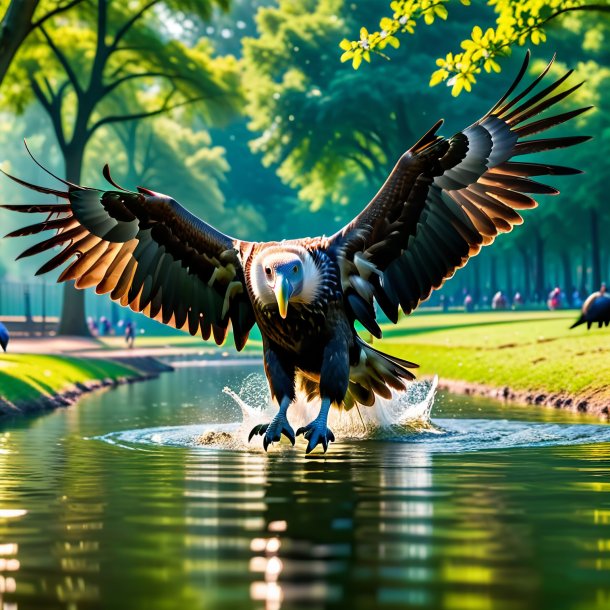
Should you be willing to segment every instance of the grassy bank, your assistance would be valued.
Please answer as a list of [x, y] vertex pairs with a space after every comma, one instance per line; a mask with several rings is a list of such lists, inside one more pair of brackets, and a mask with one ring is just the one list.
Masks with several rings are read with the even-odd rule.
[[99, 359], [81, 359], [72, 357], [30, 354], [7, 354], [0, 357], [0, 402], [5, 403], [6, 411], [10, 411], [7, 404], [28, 410], [28, 405], [34, 406], [42, 400], [49, 399], [70, 391], [79, 386], [86, 387], [93, 382], [99, 383], [105, 380], [116, 382], [126, 378], [140, 376], [134, 369], [116, 362]]
[[416, 314], [399, 322], [396, 327], [389, 325], [384, 328], [384, 340], [377, 343], [387, 351], [420, 364], [420, 375], [438, 374], [441, 379], [456, 380], [501, 388], [506, 387], [520, 393], [566, 395], [596, 403], [610, 402], [610, 329], [593, 328], [588, 332], [585, 325], [569, 331], [569, 327], [578, 315], [575, 311], [558, 312], [490, 312], [470, 314]]

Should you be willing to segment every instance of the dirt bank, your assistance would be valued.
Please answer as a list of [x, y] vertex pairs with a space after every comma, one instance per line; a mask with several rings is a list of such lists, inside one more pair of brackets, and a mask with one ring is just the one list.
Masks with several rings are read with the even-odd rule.
[[507, 386], [499, 388], [465, 381], [440, 379], [438, 384], [439, 389], [461, 394], [481, 396], [524, 404], [558, 408], [595, 415], [605, 419], [609, 419], [610, 401], [607, 395], [594, 391], [575, 396], [564, 393], [546, 393], [539, 391], [514, 390]]

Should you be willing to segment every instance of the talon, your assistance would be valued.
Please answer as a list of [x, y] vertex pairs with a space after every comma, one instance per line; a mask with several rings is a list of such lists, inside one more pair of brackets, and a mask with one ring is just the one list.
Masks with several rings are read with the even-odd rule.
[[293, 430], [287, 420], [285, 415], [278, 414], [270, 423], [256, 425], [250, 432], [248, 440], [250, 441], [254, 435], [258, 435], [263, 436], [263, 447], [266, 452], [270, 444], [276, 442], [280, 442], [282, 434], [289, 440], [293, 447], [295, 443], [295, 435]]
[[329, 443], [335, 441], [335, 437], [333, 432], [329, 428], [315, 421], [306, 426], [299, 428], [296, 435], [303, 434], [308, 443], [306, 450], [306, 454], [311, 453], [315, 447], [321, 444], [325, 453], [327, 452]]
[[259, 424], [255, 426], [254, 426], [250, 432], [248, 438], [248, 442], [250, 442], [253, 437], [253, 436], [258, 435], [257, 434], [262, 436], [265, 432], [267, 429], [269, 424]]
[[306, 427], [300, 427], [296, 432], [296, 436], [298, 436], [302, 434], [306, 431]]

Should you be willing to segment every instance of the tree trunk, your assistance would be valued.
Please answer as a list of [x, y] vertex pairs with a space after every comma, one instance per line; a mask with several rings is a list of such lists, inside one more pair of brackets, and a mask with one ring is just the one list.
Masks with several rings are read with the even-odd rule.
[[563, 273], [564, 292], [566, 296], [568, 304], [571, 306], [573, 303], [573, 298], [572, 298], [574, 290], [572, 273], [571, 260], [569, 255], [567, 251], [562, 250], [560, 253], [560, 257]]
[[601, 284], [601, 256], [599, 238], [599, 231], [598, 224], [599, 222], [597, 210], [591, 208], [590, 212], [591, 220], [591, 242], [592, 256], [591, 260], [592, 264], [592, 274], [593, 290], [598, 290]]
[[[85, 291], [74, 289], [73, 282], [66, 282], [64, 286], [62, 307], [58, 332], [59, 335], [89, 336], [90, 334], [86, 321], [85, 308]], [[77, 184], [80, 182], [80, 177], [84, 153], [84, 147], [76, 144], [64, 150], [64, 154], [66, 169], [66, 179]]]
[[523, 284], [521, 288], [521, 293], [523, 298], [525, 302], [531, 301], [531, 278], [530, 259], [529, 254], [525, 246], [521, 251], [523, 266]]
[[541, 302], [545, 300], [546, 293], [544, 261], [544, 241], [540, 233], [536, 232], [534, 237], [535, 255], [535, 285], [536, 301]]
[[506, 294], [509, 303], [514, 295], [513, 274], [512, 260], [507, 259], [505, 268], [506, 280], [505, 278]]
[[480, 263], [480, 258], [474, 262], [473, 267], [473, 280], [474, 278], [473, 287], [473, 292], [472, 296], [475, 304], [480, 305], [482, 296], [481, 284]]
[[495, 256], [491, 255], [490, 258], [490, 299], [496, 293], [498, 289], [497, 274], [497, 260]]
[[0, 86], [6, 74], [17, 51], [31, 30], [32, 18], [39, 1], [40, 0], [12, 0], [0, 25]]
[[583, 297], [588, 293], [587, 286], [587, 255], [586, 248], [583, 248], [582, 255], [581, 273], [580, 276], [579, 289], [581, 297]]

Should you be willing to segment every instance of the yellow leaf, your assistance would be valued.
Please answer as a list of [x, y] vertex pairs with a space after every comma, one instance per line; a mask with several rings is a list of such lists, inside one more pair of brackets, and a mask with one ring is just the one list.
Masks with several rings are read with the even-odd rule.
[[352, 58], [354, 55], [353, 51], [349, 50], [347, 51], [345, 51], [341, 56], [340, 60], [341, 62], [345, 62]]
[[395, 48], [399, 48], [400, 44], [400, 43], [399, 39], [393, 36], [389, 36], [386, 40], [388, 44]]
[[360, 54], [355, 54], [353, 58], [353, 60], [352, 65], [355, 70], [357, 70], [361, 64], [362, 60], [362, 55]]
[[471, 4], [471, 0], [461, 0], [461, 3], [466, 6], [469, 6]]
[[431, 12], [426, 12], [424, 16], [424, 20], [426, 24], [427, 25], [431, 25], [434, 21], [434, 14]]
[[344, 50], [345, 51], [351, 50], [351, 47], [352, 45], [350, 41], [346, 39], [343, 39], [339, 44], [340, 48]]
[[367, 39], [369, 35], [367, 29], [363, 27], [362, 27], [360, 31], [360, 39], [363, 40]]
[[365, 51], [363, 54], [363, 58], [369, 63], [370, 63], [370, 53], [369, 51]]
[[448, 12], [445, 6], [443, 5], [439, 5], [435, 6], [434, 11], [438, 17], [439, 17], [444, 20], [446, 20], [448, 16]]

